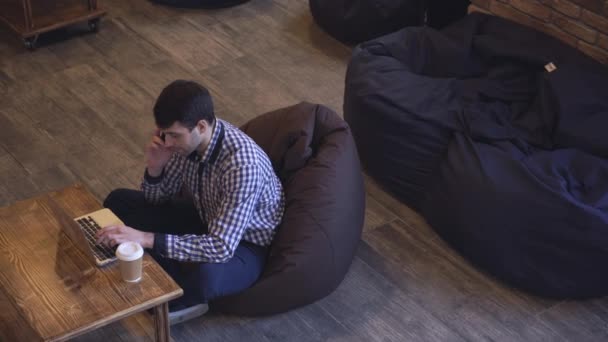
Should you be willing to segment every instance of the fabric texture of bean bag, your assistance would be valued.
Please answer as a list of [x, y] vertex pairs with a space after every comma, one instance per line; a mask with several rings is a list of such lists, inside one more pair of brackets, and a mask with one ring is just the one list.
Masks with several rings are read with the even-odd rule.
[[195, 8], [212, 9], [230, 7], [238, 5], [246, 2], [250, 0], [151, 0], [152, 2], [168, 6], [182, 8]]
[[309, 0], [309, 6], [315, 22], [329, 34], [335, 38], [347, 44], [357, 43], [381, 36], [406, 26], [421, 25], [423, 21], [423, 1], [419, 0]]
[[331, 293], [342, 281], [353, 259], [362, 231], [365, 207], [364, 185], [356, 147], [349, 128], [345, 121], [334, 112], [324, 106], [304, 103], [263, 114], [245, 124], [242, 129], [258, 143], [268, 154], [284, 186], [286, 201], [284, 216], [271, 246], [267, 264], [261, 278], [250, 288], [239, 294], [219, 299], [210, 304], [213, 310], [230, 313], [249, 315], [263, 315], [279, 313], [311, 303]]
[[355, 44], [382, 36], [408, 26], [417, 26], [426, 25], [436, 28], [440, 28], [466, 15], [469, 0], [309, 0], [309, 7], [315, 21], [322, 29], [335, 38], [346, 44]]
[[407, 28], [356, 47], [347, 70], [344, 109], [344, 115], [353, 132], [364, 167], [370, 175], [404, 202], [421, 213], [432, 227], [456, 250], [477, 266], [510, 285], [544, 297], [563, 298], [586, 298], [608, 295], [608, 273], [596, 269], [608, 261], [608, 139], [604, 132], [608, 124], [608, 68], [552, 37], [501, 18], [475, 13], [441, 31], [425, 28]]

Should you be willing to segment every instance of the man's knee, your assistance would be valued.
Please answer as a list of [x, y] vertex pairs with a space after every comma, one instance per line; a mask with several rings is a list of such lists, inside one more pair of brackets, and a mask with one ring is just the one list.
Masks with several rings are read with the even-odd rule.
[[[198, 285], [201, 296], [205, 302], [221, 297], [238, 293], [252, 286], [257, 280], [262, 272], [261, 262], [253, 256], [248, 258], [244, 261], [237, 257], [225, 264], [204, 263], [200, 264], [198, 278], [200, 282]], [[233, 265], [228, 264], [233, 263]]]
[[207, 302], [222, 295], [224, 290], [225, 290], [222, 285], [224, 275], [224, 271], [220, 265], [216, 264], [209, 264], [203, 263], [199, 265], [198, 282], [198, 291], [203, 302]]
[[103, 206], [115, 212], [123, 211], [125, 207], [129, 207], [129, 205], [136, 201], [137, 201], [137, 197], [143, 195], [138, 191], [130, 189], [115, 189], [107, 196], [103, 203]]

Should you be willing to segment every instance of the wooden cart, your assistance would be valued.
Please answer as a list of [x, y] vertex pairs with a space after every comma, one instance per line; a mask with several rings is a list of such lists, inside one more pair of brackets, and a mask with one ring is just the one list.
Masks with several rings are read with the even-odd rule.
[[98, 8], [97, 0], [0, 0], [0, 22], [3, 22], [21, 36], [27, 48], [34, 49], [39, 35], [45, 32], [76, 23], [87, 21], [90, 29], [95, 32], [98, 30], [99, 26], [100, 17], [106, 13], [103, 9]]

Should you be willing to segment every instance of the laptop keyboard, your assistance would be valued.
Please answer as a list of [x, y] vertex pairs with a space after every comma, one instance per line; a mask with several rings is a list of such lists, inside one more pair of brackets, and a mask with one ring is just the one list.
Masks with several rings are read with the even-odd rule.
[[76, 221], [80, 226], [83, 231], [92, 251], [96, 258], [102, 261], [115, 258], [115, 253], [116, 247], [111, 248], [101, 245], [96, 244], [95, 233], [102, 228], [89, 216], [76, 220]]

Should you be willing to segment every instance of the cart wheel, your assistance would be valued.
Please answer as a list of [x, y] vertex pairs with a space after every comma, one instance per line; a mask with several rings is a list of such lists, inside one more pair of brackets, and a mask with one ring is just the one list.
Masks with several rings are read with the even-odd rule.
[[88, 25], [91, 31], [96, 33], [97, 32], [99, 31], [100, 18], [94, 18], [96, 19], [91, 19], [88, 21]]
[[37, 46], [38, 35], [35, 35], [35, 36], [24, 38], [24, 44], [27, 49], [31, 50], [35, 50]]

